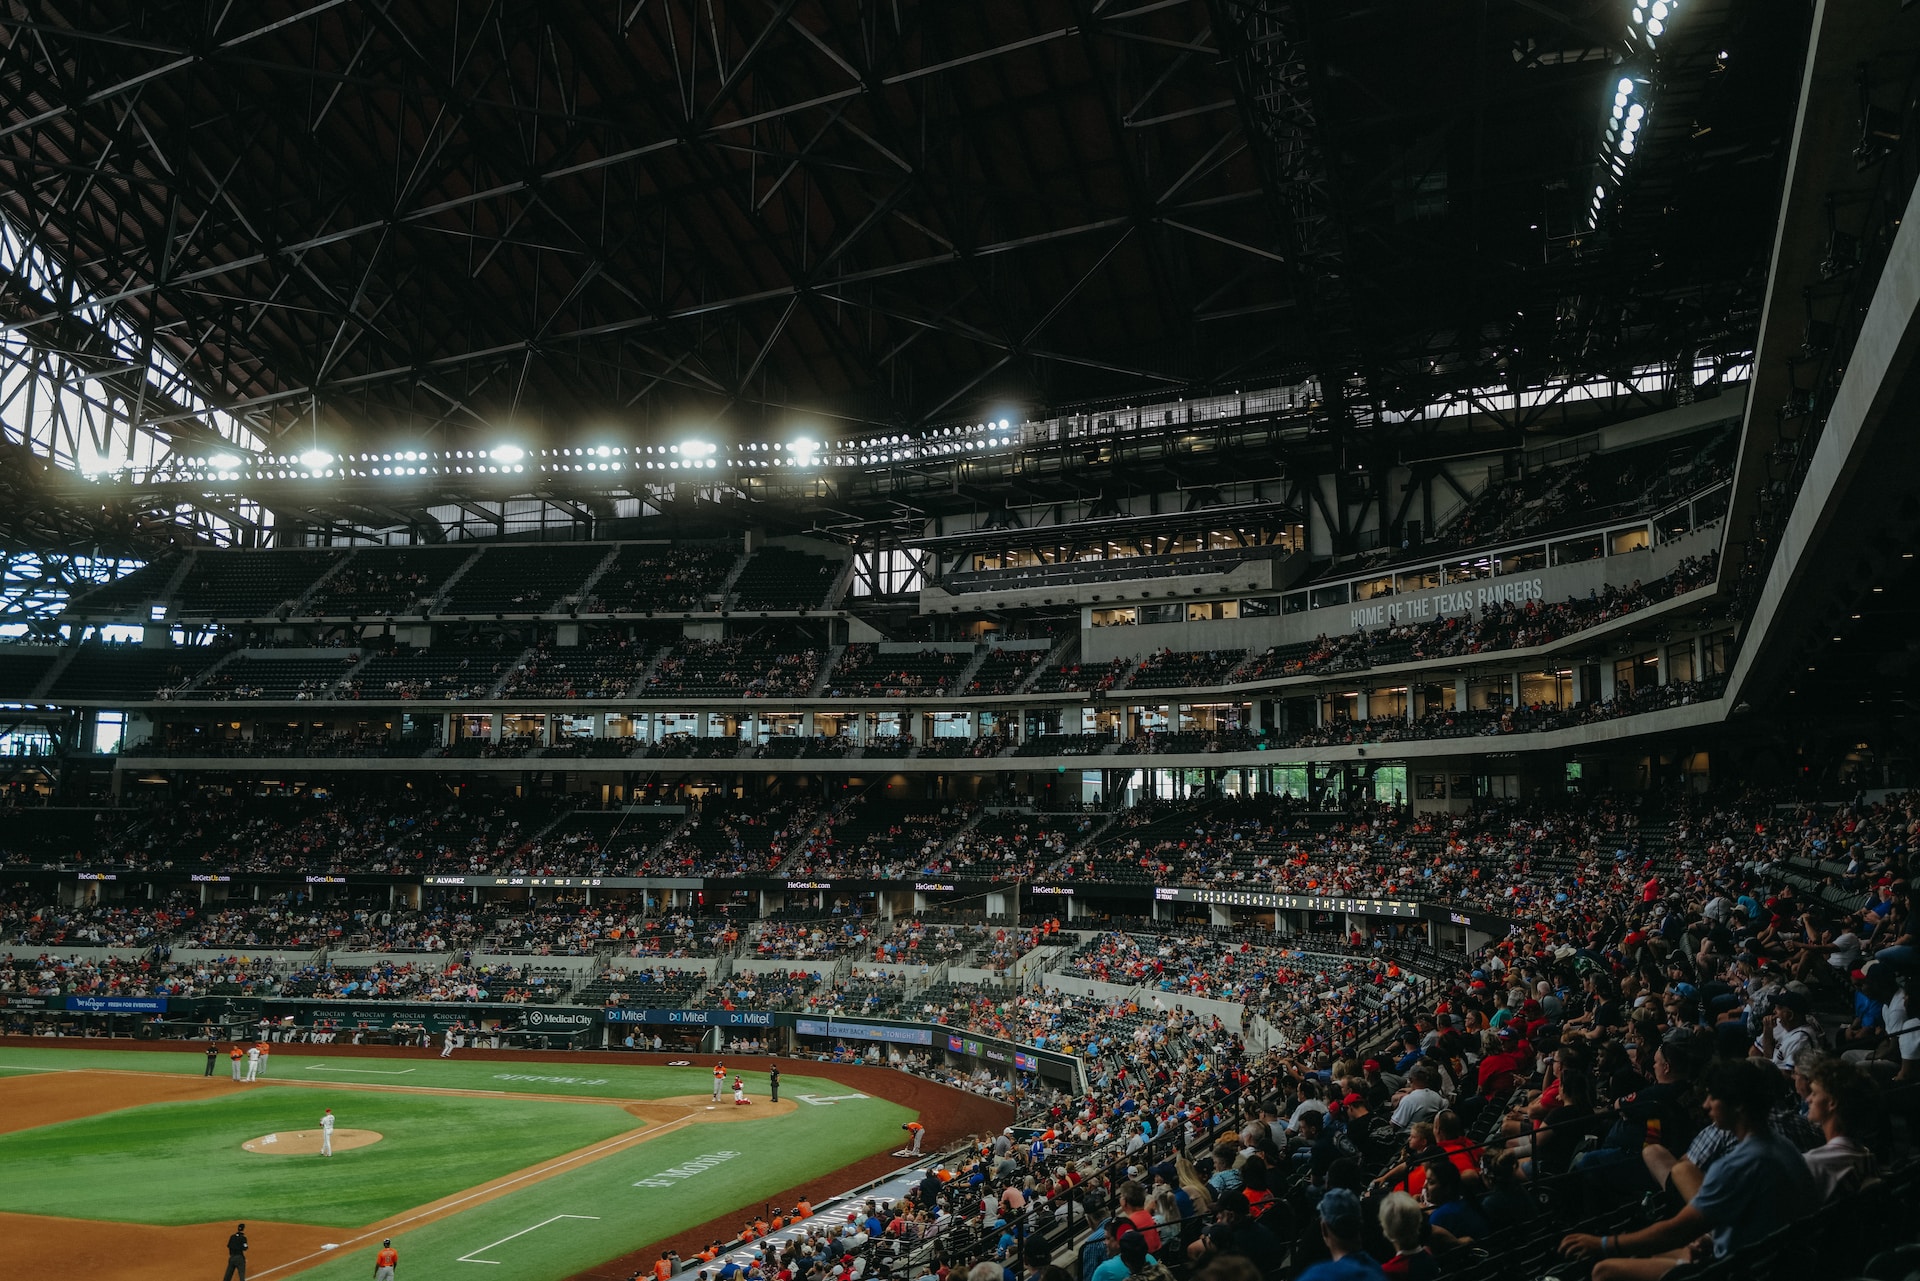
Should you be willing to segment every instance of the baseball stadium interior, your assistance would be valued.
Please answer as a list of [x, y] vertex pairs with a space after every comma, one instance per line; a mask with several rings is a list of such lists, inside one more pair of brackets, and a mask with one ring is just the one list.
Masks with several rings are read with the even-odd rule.
[[[1915, 0], [1073, 0], [499, 3], [8, 0], [0, 15], [0, 1024], [7, 1044], [366, 1046], [425, 1054], [656, 1053], [695, 1065], [879, 1065], [1012, 1107], [1011, 1145], [927, 1121], [894, 1175], [858, 1232], [765, 1223], [696, 1253], [636, 1227], [616, 1281], [1263, 1281], [1904, 1278], [1920, 1275], [1920, 964], [1911, 916], [1920, 779], [1920, 13]], [[441, 1272], [398, 1240], [401, 1277]]]

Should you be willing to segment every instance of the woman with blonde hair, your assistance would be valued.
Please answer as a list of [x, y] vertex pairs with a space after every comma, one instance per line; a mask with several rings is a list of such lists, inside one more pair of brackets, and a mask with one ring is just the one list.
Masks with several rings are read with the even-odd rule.
[[1176, 1172], [1180, 1191], [1186, 1195], [1192, 1204], [1191, 1216], [1210, 1214], [1213, 1209], [1213, 1194], [1206, 1181], [1202, 1179], [1186, 1153], [1181, 1151], [1176, 1158]]
[[1163, 1185], [1156, 1188], [1149, 1208], [1159, 1228], [1159, 1233], [1168, 1253], [1173, 1255], [1182, 1238], [1182, 1217], [1176, 1196], [1170, 1188]]

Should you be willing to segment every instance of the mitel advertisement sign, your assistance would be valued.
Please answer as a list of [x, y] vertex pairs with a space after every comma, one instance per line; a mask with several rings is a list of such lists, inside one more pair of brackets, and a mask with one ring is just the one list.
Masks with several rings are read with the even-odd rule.
[[610, 1023], [664, 1024], [671, 1025], [727, 1027], [772, 1027], [777, 1025], [773, 1012], [712, 1010], [606, 1009], [601, 1016]]

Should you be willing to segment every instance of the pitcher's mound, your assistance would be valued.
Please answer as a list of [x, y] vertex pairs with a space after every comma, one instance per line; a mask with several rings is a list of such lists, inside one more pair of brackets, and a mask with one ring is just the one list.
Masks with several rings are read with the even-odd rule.
[[[319, 1129], [282, 1131], [248, 1140], [242, 1144], [243, 1150], [263, 1155], [314, 1155], [320, 1153], [322, 1133]], [[332, 1148], [335, 1153], [371, 1145], [382, 1140], [384, 1136], [374, 1130], [335, 1128], [332, 1140]]]

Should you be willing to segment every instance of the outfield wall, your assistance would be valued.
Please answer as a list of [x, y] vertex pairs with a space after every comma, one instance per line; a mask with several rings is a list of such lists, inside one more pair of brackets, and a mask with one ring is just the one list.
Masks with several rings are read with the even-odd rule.
[[611, 1008], [471, 1002], [352, 1001], [313, 998], [24, 996], [0, 994], [0, 1021], [25, 1031], [39, 1026], [83, 1029], [148, 1043], [200, 1039], [209, 1027], [324, 1026], [336, 1030], [336, 1044], [353, 1044], [353, 1034], [409, 1040], [422, 1034], [435, 1038], [450, 1028], [479, 1028], [484, 1036], [500, 1035], [510, 1045], [527, 1042], [584, 1050], [614, 1046], [627, 1029], [648, 1035], [669, 1029], [679, 1033], [774, 1034], [775, 1043], [813, 1049], [875, 1045], [925, 1051], [933, 1059], [956, 1066], [983, 1067], [1012, 1079], [1030, 1073], [1082, 1088], [1086, 1079], [1080, 1058], [941, 1025], [905, 1020], [780, 1011]]

